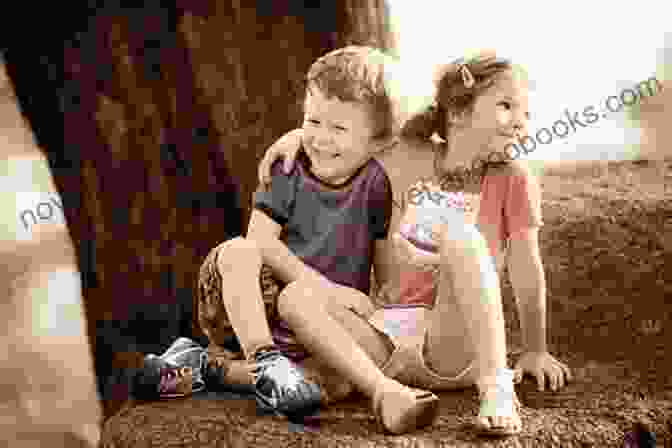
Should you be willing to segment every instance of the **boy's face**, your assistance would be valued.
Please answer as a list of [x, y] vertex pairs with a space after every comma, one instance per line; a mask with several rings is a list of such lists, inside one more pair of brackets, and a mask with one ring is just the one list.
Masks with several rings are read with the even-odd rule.
[[343, 102], [336, 98], [327, 99], [316, 86], [311, 86], [306, 95], [303, 126], [304, 134], [303, 143], [305, 151], [311, 162], [311, 170], [314, 175], [324, 182], [337, 185], [345, 182], [362, 166], [370, 159], [382, 143], [373, 139], [378, 129], [375, 122], [371, 106], [353, 102]]

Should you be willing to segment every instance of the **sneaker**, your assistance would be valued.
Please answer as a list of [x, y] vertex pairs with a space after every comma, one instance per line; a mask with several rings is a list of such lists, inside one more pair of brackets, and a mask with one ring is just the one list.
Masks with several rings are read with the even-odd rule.
[[145, 357], [143, 367], [135, 376], [133, 387], [134, 396], [140, 399], [147, 400], [151, 400], [165, 398], [171, 398], [186, 397], [192, 393], [192, 373], [190, 367], [177, 367], [169, 364], [165, 361], [153, 355], [149, 355]]
[[176, 367], [190, 367], [192, 374], [192, 393], [200, 392], [205, 389], [206, 385], [203, 377], [207, 366], [208, 358], [206, 350], [193, 340], [185, 337], [180, 337], [161, 355], [158, 357], [169, 364]]
[[254, 379], [251, 373], [251, 369], [247, 368], [245, 360], [235, 360], [225, 356], [220, 357], [209, 351], [207, 364], [205, 368], [203, 377], [208, 390], [213, 391], [225, 391], [249, 395], [254, 393]]
[[307, 380], [299, 367], [291, 361], [278, 350], [258, 351], [254, 358], [258, 368], [254, 371], [255, 383], [255, 396], [258, 405], [262, 410], [285, 416], [292, 420], [300, 420], [317, 412], [320, 405], [320, 390], [319, 386]]

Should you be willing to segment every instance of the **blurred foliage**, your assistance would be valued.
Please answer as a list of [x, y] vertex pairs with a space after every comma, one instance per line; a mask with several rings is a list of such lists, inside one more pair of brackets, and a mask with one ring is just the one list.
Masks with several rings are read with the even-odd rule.
[[662, 84], [672, 79], [672, 32], [665, 32], [662, 48], [657, 50], [657, 59], [655, 72], [650, 79], [654, 78], [658, 81], [655, 92], [646, 96], [640, 94], [639, 101], [625, 109], [625, 118], [627, 123], [638, 127], [642, 125], [642, 118], [643, 106], [646, 111], [646, 105], [654, 101], [652, 97], [656, 96], [663, 88]]

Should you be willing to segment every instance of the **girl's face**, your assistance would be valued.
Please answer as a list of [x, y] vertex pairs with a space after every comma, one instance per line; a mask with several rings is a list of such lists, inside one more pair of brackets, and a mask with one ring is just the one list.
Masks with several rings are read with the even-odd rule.
[[[461, 135], [468, 140], [468, 144], [475, 148], [474, 156], [486, 159], [493, 152], [504, 153], [508, 145], [517, 143], [517, 138], [526, 135], [529, 116], [528, 107], [528, 91], [526, 81], [510, 72], [506, 72], [499, 76], [498, 80], [488, 89], [475, 99], [471, 113], [466, 113], [462, 123]], [[493, 156], [491, 161], [506, 160], [506, 158], [497, 158]]]

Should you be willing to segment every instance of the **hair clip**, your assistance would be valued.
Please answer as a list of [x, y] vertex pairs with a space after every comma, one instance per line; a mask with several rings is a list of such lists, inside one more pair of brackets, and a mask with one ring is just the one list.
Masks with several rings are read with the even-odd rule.
[[475, 80], [471, 72], [468, 67], [466, 63], [459, 63], [457, 71], [461, 75], [465, 88], [471, 88], [475, 85]]

